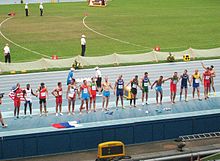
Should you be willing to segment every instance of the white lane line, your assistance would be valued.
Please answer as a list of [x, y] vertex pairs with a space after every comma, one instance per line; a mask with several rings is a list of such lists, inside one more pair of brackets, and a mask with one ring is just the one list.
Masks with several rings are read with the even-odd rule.
[[31, 50], [27, 48], [16, 43], [8, 38], [2, 33], [1, 28], [4, 23], [13, 18], [14, 17], [9, 17], [7, 18], [0, 23], [0, 34], [4, 39], [18, 47], [30, 52], [44, 57], [51, 58], [47, 55], [43, 54], [36, 51]]
[[121, 43], [127, 44], [139, 47], [149, 49], [153, 49], [149, 47], [147, 47], [133, 43], [131, 43], [127, 41], [122, 40], [115, 38], [109, 36], [101, 33], [91, 28], [87, 25], [86, 26], [85, 20], [87, 17], [86, 15], [83, 19], [83, 24], [86, 28], [95, 33], [101, 36], [111, 39], [115, 41], [117, 41]]

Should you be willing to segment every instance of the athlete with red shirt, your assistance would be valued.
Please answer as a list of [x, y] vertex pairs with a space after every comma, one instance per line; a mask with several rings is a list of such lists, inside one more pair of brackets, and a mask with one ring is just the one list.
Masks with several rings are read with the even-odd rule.
[[170, 80], [168, 79], [172, 80], [170, 82], [170, 93], [171, 91], [170, 97], [172, 105], [174, 102], [175, 104], [175, 100], [177, 89], [177, 84], [179, 80], [178, 73], [176, 72], [174, 72], [173, 76], [165, 80]]
[[204, 95], [206, 100], [208, 97], [208, 93], [209, 95], [211, 80], [210, 82], [211, 78], [211, 73], [209, 67], [207, 67], [203, 74], [202, 79], [203, 77], [204, 87]]
[[46, 117], [48, 114], [48, 112], [46, 108], [46, 99], [48, 96], [48, 91], [44, 83], [41, 83], [38, 89], [37, 88], [37, 92], [39, 92], [39, 96], [40, 110], [40, 116], [42, 116], [42, 104], [44, 104], [44, 112]]
[[[61, 115], [62, 116], [63, 115], [62, 112], [62, 83], [60, 82], [58, 82], [58, 84], [56, 88], [52, 91], [52, 95], [54, 95], [56, 99], [56, 116]], [[58, 112], [58, 106], [59, 108], [59, 115]]]
[[14, 118], [17, 119], [19, 118], [20, 107], [22, 94], [22, 88], [21, 90], [20, 85], [21, 84], [17, 83], [16, 88], [14, 91]]
[[91, 92], [90, 99], [90, 110], [92, 110], [92, 102], [93, 104], [93, 111], [96, 112], [96, 93], [97, 87], [96, 83], [95, 78], [92, 77], [91, 79], [90, 88], [90, 94]]

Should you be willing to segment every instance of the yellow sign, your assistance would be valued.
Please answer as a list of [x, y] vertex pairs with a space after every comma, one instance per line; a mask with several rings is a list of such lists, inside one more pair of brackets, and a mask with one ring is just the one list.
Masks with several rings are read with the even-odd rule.
[[125, 156], [125, 147], [123, 143], [119, 141], [111, 141], [109, 142], [105, 142], [98, 145], [98, 151], [97, 158], [101, 159], [104, 158], [109, 158], [120, 157]]
[[183, 61], [190, 61], [190, 55], [188, 54], [184, 54], [183, 57]]

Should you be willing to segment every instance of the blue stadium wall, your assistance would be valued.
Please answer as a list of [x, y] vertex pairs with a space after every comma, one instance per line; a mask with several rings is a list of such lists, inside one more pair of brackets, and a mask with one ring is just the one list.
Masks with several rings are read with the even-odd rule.
[[206, 115], [191, 117], [180, 118], [160, 120], [156, 121], [149, 121], [127, 124], [126, 124], [98, 127], [83, 129], [75, 129], [53, 132], [41, 133], [24, 135], [14, 136], [10, 136], [1, 138], [0, 145], [0, 159], [6, 159], [27, 157], [32, 156], [52, 154], [65, 152], [85, 150], [97, 148], [97, 145], [102, 142], [116, 140], [122, 141], [126, 144], [133, 144], [177, 138], [178, 136], [183, 135], [199, 133], [220, 131], [220, 114], [214, 114], [212, 115]]

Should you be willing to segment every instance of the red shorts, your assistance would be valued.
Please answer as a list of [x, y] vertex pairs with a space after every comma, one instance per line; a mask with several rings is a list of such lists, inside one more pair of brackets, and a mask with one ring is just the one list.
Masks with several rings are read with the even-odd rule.
[[95, 100], [96, 100], [96, 94], [92, 93], [90, 99], [90, 101]]
[[204, 87], [210, 87], [210, 81], [204, 81]]
[[62, 97], [56, 97], [56, 104], [62, 104]]
[[15, 98], [14, 103], [14, 107], [20, 107], [21, 101], [20, 100], [16, 100]]
[[175, 83], [174, 85], [170, 85], [170, 90], [172, 93], [176, 93], [177, 91], [177, 87]]

